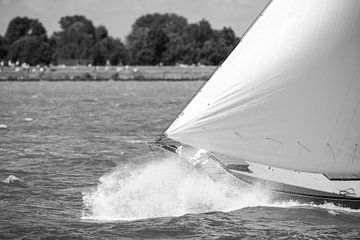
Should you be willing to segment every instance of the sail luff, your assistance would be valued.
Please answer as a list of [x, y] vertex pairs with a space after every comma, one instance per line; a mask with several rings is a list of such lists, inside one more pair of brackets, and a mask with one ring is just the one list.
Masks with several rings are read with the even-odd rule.
[[[269, 0], [269, 1], [261, 11], [256, 17], [254, 20], [244, 32], [240, 38], [240, 40], [229, 53], [227, 57], [224, 58], [220, 64], [212, 73], [209, 78], [211, 80], [213, 76], [223, 64], [227, 58], [228, 58], [231, 53], [243, 40], [252, 27], [253, 27], [258, 20], [263, 14], [266, 10], [273, 0]], [[169, 128], [170, 126], [174, 124], [174, 123], [179, 117], [182, 113], [183, 111], [199, 93], [204, 87], [207, 83], [206, 81], [199, 89], [189, 100], [184, 106], [181, 110], [176, 116], [163, 131], [160, 136], [165, 136], [167, 135], [166, 132]]]

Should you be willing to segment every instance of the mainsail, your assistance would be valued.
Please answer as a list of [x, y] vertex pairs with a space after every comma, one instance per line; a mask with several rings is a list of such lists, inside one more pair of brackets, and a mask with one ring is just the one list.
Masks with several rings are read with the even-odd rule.
[[169, 127], [164, 133], [167, 137], [180, 142], [210, 151], [217, 152], [273, 167], [331, 175], [344, 179], [360, 179], [360, 20], [360, 0], [274, 0], [226, 60]]

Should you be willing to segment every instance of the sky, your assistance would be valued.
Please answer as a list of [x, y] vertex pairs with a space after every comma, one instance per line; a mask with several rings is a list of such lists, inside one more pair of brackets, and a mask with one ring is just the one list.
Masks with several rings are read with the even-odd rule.
[[131, 26], [137, 18], [145, 14], [158, 12], [159, 13], [174, 13], [187, 18], [189, 23], [197, 22], [202, 19], [208, 20], [214, 29], [220, 29], [223, 27], [231, 27], [235, 32], [237, 36], [240, 36], [256, 17], [265, 6], [269, 0], [0, 0], [0, 34], [4, 35], [10, 20], [17, 16], [24, 16], [39, 19], [47, 30], [49, 36], [55, 31], [61, 30], [58, 23], [62, 16], [79, 14], [91, 19], [95, 26], [103, 25], [107, 28], [110, 35], [124, 40], [131, 30]]

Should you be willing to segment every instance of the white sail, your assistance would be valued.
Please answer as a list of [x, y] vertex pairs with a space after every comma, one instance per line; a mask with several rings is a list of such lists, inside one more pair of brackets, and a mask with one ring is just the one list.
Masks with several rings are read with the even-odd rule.
[[322, 173], [340, 178], [360, 178], [360, 0], [274, 0], [248, 33], [212, 77], [164, 133], [170, 138], [197, 147], [238, 157], [245, 160], [276, 167], [309, 172]]

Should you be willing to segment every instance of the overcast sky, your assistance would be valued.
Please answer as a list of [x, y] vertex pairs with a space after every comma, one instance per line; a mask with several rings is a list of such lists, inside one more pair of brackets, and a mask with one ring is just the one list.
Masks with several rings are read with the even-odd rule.
[[240, 36], [261, 10], [262, 10], [269, 0], [0, 0], [0, 34], [4, 35], [8, 24], [11, 19], [17, 16], [25, 16], [39, 19], [44, 25], [50, 35], [55, 31], [59, 30], [59, 26], [58, 22], [61, 16], [78, 14], [83, 15], [92, 20], [95, 26], [101, 25], [105, 25], [111, 36], [118, 37], [124, 40], [126, 35], [130, 32], [131, 26], [138, 17], [147, 13], [175, 13], [188, 19], [190, 23], [199, 21], [203, 18], [209, 21], [213, 28], [219, 29], [225, 26], [230, 27]]

